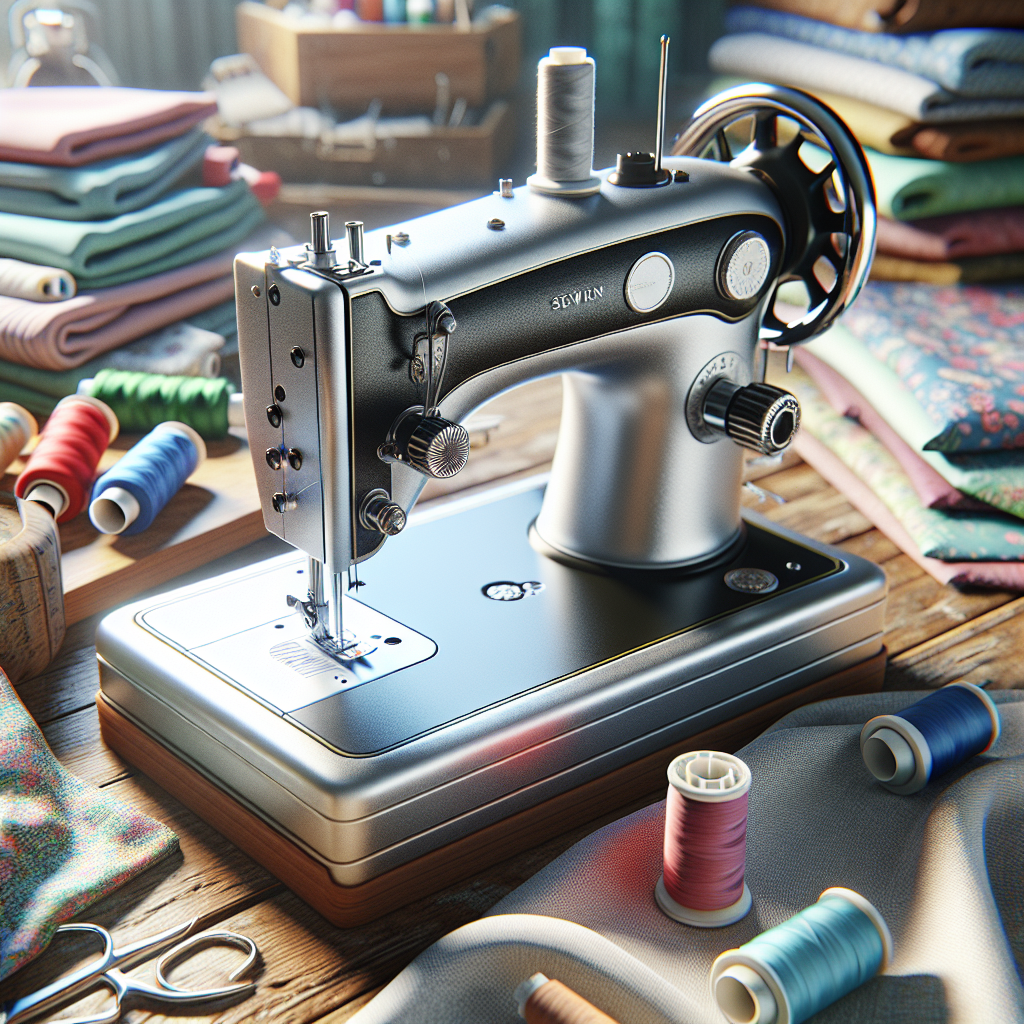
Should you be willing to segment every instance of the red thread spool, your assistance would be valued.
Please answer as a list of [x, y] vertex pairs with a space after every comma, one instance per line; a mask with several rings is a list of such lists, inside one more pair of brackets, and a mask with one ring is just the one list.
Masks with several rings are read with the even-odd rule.
[[39, 502], [50, 508], [58, 522], [64, 522], [76, 516], [89, 504], [92, 486], [101, 456], [118, 434], [119, 426], [115, 413], [104, 402], [88, 396], [72, 395], [58, 403], [46, 424], [36, 447], [30, 455], [25, 469], [16, 481], [15, 493], [18, 497]]
[[744, 881], [747, 812], [751, 775], [747, 764], [731, 754], [709, 751], [693, 751], [678, 756], [669, 764], [664, 847], [664, 872], [654, 892], [660, 909], [675, 920], [700, 927], [719, 927], [739, 921], [751, 909], [751, 894]]

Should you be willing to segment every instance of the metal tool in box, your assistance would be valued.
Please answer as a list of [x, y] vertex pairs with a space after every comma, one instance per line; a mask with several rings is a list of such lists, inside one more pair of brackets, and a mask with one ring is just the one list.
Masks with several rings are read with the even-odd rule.
[[[246, 421], [266, 527], [298, 552], [115, 611], [97, 633], [103, 696], [110, 706], [324, 867], [337, 886], [358, 886], [703, 730], [870, 658], [881, 651], [885, 582], [877, 566], [740, 511], [744, 447], [771, 456], [788, 446], [800, 419], [795, 398], [762, 382], [765, 345], [787, 346], [818, 334], [853, 300], [868, 271], [874, 240], [873, 192], [863, 156], [848, 130], [826, 107], [802, 93], [756, 84], [721, 94], [700, 108], [669, 156], [631, 153], [587, 182], [544, 178], [378, 232], [347, 224], [347, 243], [330, 240], [325, 215], [314, 214], [310, 245], [237, 257], [236, 288]], [[462, 421], [485, 401], [527, 380], [561, 373], [565, 403], [551, 476], [411, 515], [425, 480], [459, 472], [470, 447]], [[807, 314], [787, 322], [773, 305], [781, 282], [802, 281], [810, 299]], [[826, 156], [816, 169], [804, 162], [805, 145]]]

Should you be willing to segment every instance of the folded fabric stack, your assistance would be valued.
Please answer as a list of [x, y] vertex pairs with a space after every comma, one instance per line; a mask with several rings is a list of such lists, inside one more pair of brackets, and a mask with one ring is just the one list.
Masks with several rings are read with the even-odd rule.
[[720, 73], [801, 88], [821, 98], [844, 119], [865, 149], [875, 182], [880, 218], [874, 279], [948, 284], [1017, 279], [1024, 276], [1024, 4], [988, 0], [972, 3], [935, 0], [896, 5], [880, 0], [746, 0], [757, 6], [735, 6], [726, 15], [728, 34], [712, 45], [708, 63]]
[[1024, 590], [1024, 286], [933, 286], [916, 283], [870, 282], [838, 326], [796, 351], [797, 370], [778, 382], [799, 396], [803, 412], [797, 451], [899, 546], [938, 580]]
[[234, 336], [232, 261], [236, 252], [287, 243], [287, 236], [268, 227], [256, 192], [269, 199], [273, 182], [239, 169], [236, 156], [213, 144], [199, 124], [217, 110], [210, 94], [119, 88], [65, 88], [0, 89], [0, 400], [14, 401], [45, 415], [60, 398], [75, 391], [80, 380], [106, 367], [206, 376], [218, 374], [226, 333]]

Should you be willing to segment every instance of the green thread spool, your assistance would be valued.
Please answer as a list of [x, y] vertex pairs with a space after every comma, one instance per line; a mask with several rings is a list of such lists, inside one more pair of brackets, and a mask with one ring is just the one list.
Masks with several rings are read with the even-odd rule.
[[187, 424], [207, 440], [225, 437], [230, 426], [244, 425], [240, 394], [235, 393], [233, 384], [225, 378], [162, 375], [104, 368], [94, 378], [82, 380], [79, 393], [99, 398], [114, 410], [125, 432], [147, 433], [160, 423], [172, 420]]

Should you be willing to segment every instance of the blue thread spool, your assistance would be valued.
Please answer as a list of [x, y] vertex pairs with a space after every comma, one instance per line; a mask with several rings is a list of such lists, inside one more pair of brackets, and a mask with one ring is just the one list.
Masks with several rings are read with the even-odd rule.
[[877, 716], [866, 723], [861, 732], [860, 745], [864, 763], [876, 779], [893, 792], [904, 795], [922, 790], [929, 781], [993, 746], [1000, 735], [1000, 715], [990, 696], [978, 687], [965, 681], [958, 681], [943, 687], [895, 715]]
[[129, 450], [116, 464], [95, 482], [88, 517], [101, 533], [132, 535], [144, 531], [206, 457], [206, 446], [199, 434], [191, 426], [175, 421], [168, 421], [158, 425]]
[[713, 963], [710, 978], [711, 991], [721, 1011], [732, 1024], [799, 1024], [886, 969], [892, 955], [892, 939], [885, 920], [874, 906], [861, 895], [843, 887], [824, 890], [816, 903], [738, 948], [724, 952]]

